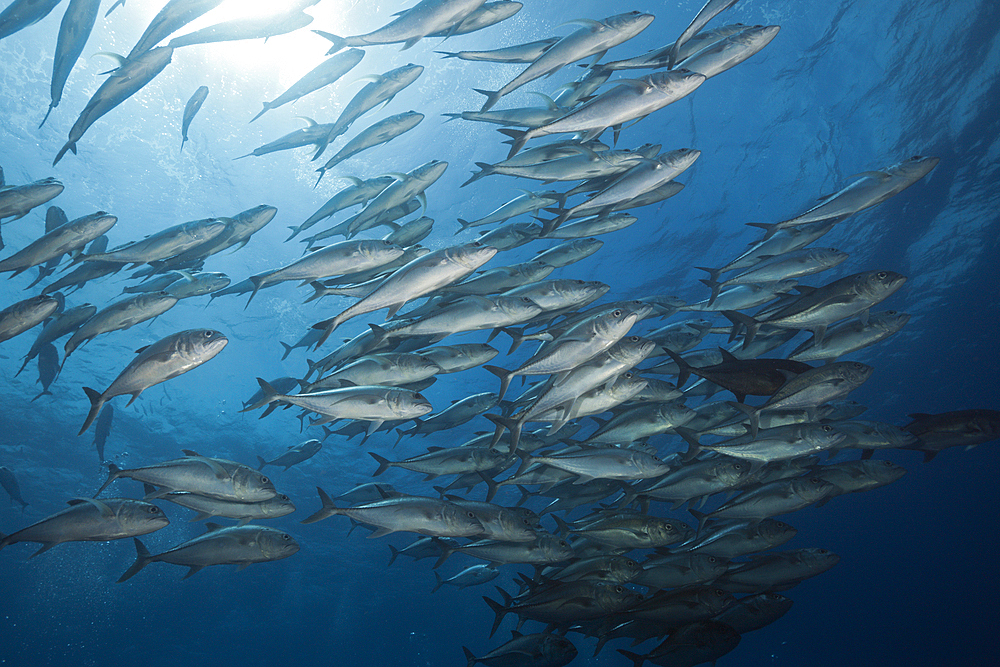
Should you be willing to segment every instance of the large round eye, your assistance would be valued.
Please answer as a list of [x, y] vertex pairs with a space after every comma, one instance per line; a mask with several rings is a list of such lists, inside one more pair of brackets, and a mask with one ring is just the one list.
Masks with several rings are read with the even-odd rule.
[[622, 315], [622, 311], [619, 309], [616, 310], [612, 312], [612, 314], [613, 317], [619, 317]]
[[660, 458], [656, 456], [652, 456], [652, 459], [655, 461], [660, 462], [661, 460]]
[[151, 514], [159, 514], [160, 512], [159, 508], [155, 506], [151, 506], [147, 511]]
[[877, 274], [877, 278], [881, 280], [883, 280], [888, 277], [888, 276], [887, 272], [882, 271]]
[[718, 562], [718, 560], [717, 558], [713, 556], [709, 556], [708, 561], [713, 564]]
[[668, 523], [669, 524], [665, 524], [665, 530], [668, 532], [673, 532], [676, 530], [674, 526], [673, 525]]
[[828, 425], [824, 425], [823, 428], [824, 432], [830, 432], [834, 429], [830, 426]]
[[717, 597], [721, 598], [725, 597], [726, 593], [722, 590], [721, 589], [717, 589], [716, 588], [715, 593]]
[[858, 370], [864, 369], [865, 365], [858, 362], [856, 362], [852, 365], [857, 369], [860, 369]]
[[638, 342], [640, 341], [640, 337], [638, 336], [631, 336], [630, 338], [629, 336], [629, 341], [634, 342]]
[[287, 534], [282, 534], [282, 539], [287, 542], [292, 540], [291, 536]]
[[203, 336], [207, 339], [211, 339], [215, 334], [215, 332], [211, 330], [206, 330], [203, 332]]
[[615, 587], [615, 592], [619, 593], [623, 593], [625, 589], [621, 586], [620, 585]]
[[810, 479], [810, 482], [814, 484], [818, 484], [822, 482], [822, 481], [820, 478], [814, 477]]
[[278, 496], [280, 500], [285, 501], [290, 501], [290, 499], [287, 495], [283, 494], [281, 494]]
[[885, 461], [881, 464], [885, 467], [892, 467], [893, 464], [889, 461]]
[[467, 515], [470, 518], [475, 518], [475, 516], [474, 512], [468, 510]]
[[886, 311], [885, 315], [894, 316], [899, 313], [896, 312], [898, 311], [891, 310], [890, 311]]
[[483, 247], [483, 245], [482, 243], [478, 241], [474, 241], [471, 245], [475, 247]]
[[426, 400], [424, 396], [423, 395], [419, 393], [415, 393], [414, 396], [416, 399], [421, 400]]
[[387, 240], [383, 240], [383, 244], [387, 246], [392, 246], [393, 244], [391, 241]]
[[260, 481], [262, 482], [260, 483], [266, 484], [270, 483], [270, 479], [265, 476], [261, 476]]
[[922, 156], [916, 155], [909, 158], [910, 161], [914, 161], [921, 160], [922, 158]]
[[526, 296], [522, 296], [521, 299], [522, 302], [527, 303], [532, 303], [531, 299], [530, 298]]

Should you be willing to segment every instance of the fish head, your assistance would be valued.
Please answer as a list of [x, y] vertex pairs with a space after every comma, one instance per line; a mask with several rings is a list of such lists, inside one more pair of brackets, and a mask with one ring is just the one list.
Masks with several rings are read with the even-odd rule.
[[520, 322], [526, 321], [534, 317], [542, 312], [542, 308], [528, 296], [499, 296], [493, 298], [498, 308], [513, 318]]
[[629, 367], [636, 365], [648, 356], [656, 346], [655, 342], [651, 340], [632, 335], [624, 338], [609, 350], [608, 354], [621, 363]]
[[470, 271], [473, 271], [489, 261], [498, 251], [496, 247], [485, 245], [478, 241], [466, 244], [452, 247], [447, 249], [446, 254], [449, 260], [462, 266]]
[[859, 295], [873, 300], [881, 301], [898, 290], [908, 279], [904, 276], [892, 271], [883, 270], [860, 273], [857, 288]]
[[64, 189], [64, 185], [59, 181], [54, 178], [50, 177], [32, 183], [24, 187], [25, 189], [24, 196], [27, 201], [34, 202], [43, 203], [59, 195]]
[[537, 537], [536, 544], [545, 557], [548, 562], [559, 562], [571, 559], [577, 555], [572, 547], [567, 541], [552, 535], [546, 534], [542, 534]]
[[[418, 78], [424, 72], [424, 67], [413, 63], [408, 64], [397, 68], [383, 75], [384, 79], [391, 81], [398, 85], [407, 86]], [[410, 114], [417, 113], [411, 111]]]
[[916, 155], [910, 157], [887, 169], [890, 174], [904, 180], [908, 183], [912, 183], [922, 178], [935, 168], [939, 162], [941, 158]]
[[433, 408], [430, 402], [421, 393], [402, 389], [391, 392], [387, 397], [387, 401], [401, 418], [411, 419], [431, 412]]
[[238, 497], [262, 500], [272, 498], [277, 495], [273, 482], [265, 475], [260, 472], [246, 466], [240, 465], [232, 474], [234, 489]]
[[261, 528], [260, 532], [257, 536], [257, 543], [261, 551], [268, 560], [276, 560], [288, 557], [298, 552], [300, 548], [299, 543], [290, 535], [281, 531], [269, 528]]
[[504, 541], [523, 542], [530, 542], [535, 540], [537, 535], [533, 521], [517, 512], [505, 509], [498, 512], [498, 521], [502, 529]]
[[203, 242], [211, 240], [223, 233], [227, 227], [226, 219], [218, 218], [207, 219], [189, 222], [182, 227], [182, 234], [192, 239]]
[[841, 400], [826, 405], [832, 408], [832, 412], [822, 418], [831, 421], [845, 421], [861, 415], [868, 409], [855, 401]]
[[432, 160], [415, 168], [408, 175], [419, 182], [428, 184], [432, 183], [442, 176], [449, 163], [439, 160]]
[[609, 575], [609, 579], [618, 583], [626, 583], [630, 581], [640, 573], [642, 569], [641, 565], [633, 559], [623, 556], [615, 556], [610, 560], [607, 570]]
[[287, 515], [295, 511], [295, 506], [289, 497], [284, 494], [278, 494], [273, 498], [263, 502], [260, 506], [264, 514], [269, 517], [279, 517]]
[[754, 25], [743, 30], [731, 36], [734, 42], [744, 44], [755, 53], [763, 48], [773, 40], [780, 30], [780, 26], [776, 25]]
[[875, 369], [871, 366], [860, 362], [844, 362], [840, 370], [842, 378], [850, 384], [855, 387], [859, 386], [869, 379]]
[[697, 601], [712, 611], [713, 615], [726, 609], [736, 603], [736, 599], [734, 595], [720, 588], [706, 588], [696, 596]]
[[765, 519], [756, 525], [756, 534], [763, 539], [772, 547], [783, 544], [793, 538], [797, 533], [797, 529], [786, 523], [775, 519]]
[[836, 486], [828, 482], [817, 476], [806, 478], [798, 478], [793, 480], [791, 486], [792, 491], [801, 498], [809, 502], [816, 502], [826, 497], [836, 490]]
[[622, 585], [618, 584], [603, 582], [599, 582], [595, 584], [595, 592], [594, 599], [597, 604], [608, 613], [613, 613], [627, 609], [640, 602], [644, 598], [641, 594]]
[[447, 534], [454, 537], [469, 537], [482, 535], [486, 530], [474, 511], [449, 503], [442, 508], [441, 518], [447, 529]]
[[624, 336], [639, 319], [638, 311], [627, 308], [620, 307], [597, 316], [593, 323], [593, 330], [599, 338], [607, 340], [618, 340]]
[[629, 39], [638, 34], [651, 24], [654, 19], [654, 15], [637, 11], [629, 12], [615, 15], [605, 18], [600, 22], [606, 27], [619, 33], [620, 38]]
[[808, 440], [815, 447], [819, 449], [828, 449], [833, 447], [845, 440], [849, 435], [845, 432], [838, 429], [834, 426], [829, 424], [812, 424], [804, 426], [804, 439]]
[[360, 255], [369, 260], [376, 261], [380, 263], [388, 263], [398, 258], [404, 254], [405, 249], [398, 245], [386, 239], [363, 240], [357, 245], [357, 250]]
[[179, 337], [178, 350], [187, 358], [201, 362], [207, 361], [217, 355], [228, 343], [227, 337], [219, 331], [207, 329], [198, 329], [182, 332]]
[[697, 149], [687, 148], [682, 148], [664, 153], [657, 157], [657, 162], [665, 168], [677, 170], [685, 170], [691, 166], [701, 155], [701, 151]]
[[304, 453], [308, 453], [310, 456], [314, 455], [319, 452], [322, 448], [322, 444], [319, 440], [315, 439], [311, 439], [299, 445], [299, 446]]
[[232, 219], [233, 223], [238, 227], [243, 227], [242, 234], [252, 229], [251, 233], [257, 231], [262, 228], [274, 218], [277, 212], [277, 207], [262, 204], [237, 214]]
[[557, 634], [545, 634], [538, 648], [538, 651], [542, 659], [538, 664], [554, 664], [565, 665], [572, 661], [577, 655], [578, 651], [573, 643], [565, 637]]
[[820, 548], [806, 548], [798, 550], [797, 554], [798, 560], [809, 567], [812, 571], [824, 571], [832, 567], [838, 563], [840, 559], [838, 555], [826, 549]]
[[908, 322], [911, 317], [909, 314], [893, 310], [889, 310], [874, 314], [869, 318], [869, 324], [879, 328], [889, 334], [895, 333], [902, 329]]
[[170, 523], [168, 518], [159, 507], [149, 502], [134, 500], [128, 500], [123, 502], [116, 512], [119, 521], [129, 534], [138, 535], [147, 534], [165, 527]]
[[717, 578], [725, 573], [728, 569], [729, 563], [728, 559], [712, 555], [697, 553], [693, 553], [688, 556], [686, 564], [689, 567], [707, 580]]
[[891, 443], [891, 446], [895, 448], [905, 448], [919, 443], [919, 438], [902, 428], [892, 424], [877, 422], [873, 422], [872, 427], [876, 434], [887, 442]]
[[884, 485], [896, 481], [901, 478], [907, 473], [906, 469], [887, 460], [869, 460], [865, 462], [865, 470], [868, 475]]

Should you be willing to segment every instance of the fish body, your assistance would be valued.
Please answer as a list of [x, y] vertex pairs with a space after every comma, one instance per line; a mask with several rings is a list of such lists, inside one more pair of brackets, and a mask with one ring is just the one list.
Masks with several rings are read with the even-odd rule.
[[743, 62], [761, 50], [771, 42], [780, 30], [780, 25], [748, 27], [738, 33], [727, 36], [720, 40], [706, 46], [679, 63], [678, 68], [702, 74], [707, 78], [711, 78]]
[[696, 35], [717, 15], [736, 4], [737, 0], [708, 0], [698, 13], [673, 44], [669, 51], [667, 67], [672, 68], [679, 60], [680, 51], [686, 43]]
[[486, 51], [436, 52], [447, 58], [457, 58], [469, 61], [492, 62], [502, 63], [525, 64], [534, 62], [552, 46], [561, 39], [557, 37], [545, 39], [498, 49]]
[[168, 43], [167, 48], [176, 48], [190, 45], [256, 39], [264, 39], [289, 33], [309, 25], [314, 18], [300, 11], [289, 14], [276, 16], [256, 17], [234, 20], [212, 25], [173, 39]]
[[816, 344], [815, 338], [805, 341], [790, 354], [788, 359], [806, 362], [813, 361], [832, 361], [842, 356], [876, 343], [893, 335], [902, 329], [910, 319], [910, 315], [891, 310], [870, 315], [867, 322], [853, 319], [841, 323], [827, 330], [821, 343]]
[[147, 493], [147, 498], [156, 498], [174, 492], [188, 492], [215, 499], [239, 502], [260, 502], [274, 498], [277, 494], [272, 481], [259, 472], [245, 465], [228, 460], [206, 457], [189, 450], [184, 450], [184, 457], [134, 469], [122, 469], [113, 463], [109, 464], [109, 476], [97, 495], [116, 479], [127, 478], [160, 488], [152, 493]]
[[1000, 411], [979, 409], [972, 409], [935, 414], [917, 413], [908, 415], [914, 420], [902, 428], [919, 438], [919, 442], [908, 448], [925, 452], [925, 461], [929, 461], [939, 452], [949, 447], [962, 446], [969, 448], [997, 439], [1000, 435]]
[[257, 456], [260, 463], [258, 470], [262, 470], [267, 465], [283, 466], [286, 471], [292, 466], [303, 462], [312, 457], [322, 449], [322, 444], [319, 440], [311, 439], [297, 445], [290, 446], [287, 451], [270, 461], [266, 461], [263, 457]]
[[413, 111], [410, 111], [394, 115], [377, 122], [357, 135], [342, 148], [318, 171], [322, 173], [349, 158], [363, 151], [387, 142], [405, 133], [417, 126], [424, 118], [423, 114]]
[[61, 299], [46, 295], [39, 295], [18, 302], [0, 311], [0, 342], [5, 341], [26, 331], [41, 323], [46, 319], [55, 314], [61, 307]]
[[837, 447], [848, 439], [848, 434], [830, 424], [793, 424], [760, 430], [755, 437], [743, 436], [702, 448], [732, 457], [765, 463], [798, 458]]
[[205, 567], [212, 565], [227, 564], [239, 565], [241, 569], [255, 563], [273, 561], [291, 556], [299, 550], [299, 544], [288, 534], [274, 529], [251, 525], [224, 528], [218, 524], [207, 523], [208, 532], [204, 535], [185, 542], [157, 555], [152, 555], [139, 540], [135, 540], [137, 555], [136, 561], [121, 577], [118, 582], [124, 582], [152, 562], [164, 562], [186, 566], [189, 570], [184, 578], [188, 578]]
[[301, 523], [312, 523], [334, 515], [342, 515], [379, 528], [369, 537], [377, 538], [393, 532], [402, 531], [442, 537], [466, 537], [480, 534], [483, 528], [474, 513], [450, 502], [435, 498], [405, 495], [347, 508], [337, 508], [326, 494], [319, 490], [323, 507]]
[[379, 75], [374, 76], [372, 81], [362, 88], [345, 107], [331, 129], [326, 140], [328, 144], [347, 131], [353, 122], [370, 110], [381, 104], [388, 104], [396, 94], [410, 85], [423, 73], [424, 67], [410, 63]]
[[340, 419], [353, 419], [374, 422], [369, 430], [374, 430], [386, 420], [405, 420], [422, 416], [432, 411], [432, 406], [420, 393], [389, 386], [356, 386], [311, 393], [291, 395], [277, 393], [266, 382], [258, 378], [264, 393], [264, 399], [242, 410], [247, 411], [274, 401], [284, 401], [322, 415], [325, 419], [319, 423]]
[[295, 511], [295, 506], [285, 494], [279, 494], [270, 499], [256, 502], [241, 502], [214, 498], [184, 491], [166, 493], [163, 499], [199, 513], [190, 521], [198, 521], [219, 516], [240, 520], [240, 526], [252, 521], [276, 518], [287, 515]]
[[51, 110], [59, 105], [68, 76], [82, 52], [95, 24], [101, 0], [71, 0], [61, 22], [53, 62], [53, 71], [50, 89], [51, 101], [49, 108], [40, 126], [44, 125]]
[[226, 288], [232, 280], [222, 272], [199, 272], [178, 278], [163, 291], [179, 299], [190, 298], [212, 293]]
[[316, 32], [333, 43], [328, 53], [333, 53], [345, 47], [380, 45], [396, 43], [403, 43], [402, 51], [408, 49], [425, 37], [440, 32], [451, 34], [450, 29], [457, 26], [483, 5], [485, 0], [421, 0], [413, 8], [398, 13], [397, 18], [384, 26], [370, 33], [343, 38], [320, 31]]
[[44, 346], [53, 342], [59, 338], [74, 331], [97, 312], [97, 307], [90, 304], [83, 305], [64, 310], [46, 323], [42, 331], [36, 339], [25, 358], [24, 362], [18, 374], [24, 369], [31, 359], [35, 358]]
[[795, 477], [770, 482], [757, 487], [753, 490], [742, 493], [712, 512], [704, 514], [691, 509], [692, 514], [699, 520], [699, 534], [707, 519], [759, 520], [798, 510], [823, 500], [834, 491], [834, 485], [816, 477], [807, 479]]
[[132, 59], [123, 60], [120, 67], [112, 72], [93, 95], [70, 130], [68, 140], [56, 155], [53, 165], [59, 162], [68, 150], [76, 153], [77, 143], [93, 123], [140, 90], [161, 72], [170, 63], [174, 50], [169, 47], [157, 47]]
[[66, 343], [64, 349], [66, 357], [79, 347], [100, 334], [125, 329], [147, 320], [154, 318], [173, 307], [180, 299], [164, 292], [139, 293], [118, 301], [98, 312], [80, 326]]
[[[47, 202], [60, 194], [64, 189], [63, 184], [54, 178], [48, 178], [22, 185], [14, 186], [0, 186], [0, 220], [7, 218], [15, 220], [25, 216], [30, 210]], [[4, 247], [0, 241], [0, 248]]]
[[928, 174], [941, 160], [935, 157], [914, 156], [878, 171], [864, 172], [854, 181], [839, 191], [821, 198], [821, 203], [797, 216], [778, 223], [755, 225], [766, 229], [768, 238], [781, 229], [836, 218], [843, 218], [879, 204], [908, 188]]
[[223, 218], [209, 218], [174, 225], [154, 233], [139, 241], [133, 242], [113, 251], [82, 256], [82, 261], [110, 261], [136, 265], [174, 257], [214, 239], [225, 232], [227, 224]]
[[358, 315], [388, 307], [390, 318], [407, 302], [459, 280], [472, 273], [496, 254], [497, 248], [476, 243], [444, 248], [416, 258], [387, 277], [368, 295], [335, 317], [315, 324], [312, 328], [325, 329], [325, 334], [320, 344], [342, 323]]
[[60, 368], [58, 351], [53, 344], [49, 343], [41, 348], [38, 355], [38, 368], [39, 374], [38, 383], [42, 384], [43, 390], [31, 400], [36, 400], [44, 395], [53, 395], [48, 389], [58, 374]]
[[537, 59], [516, 77], [496, 91], [476, 90], [488, 98], [480, 111], [486, 112], [504, 96], [532, 81], [560, 70], [563, 66], [605, 51], [628, 40], [640, 33], [653, 21], [653, 15], [633, 12], [611, 16], [599, 21], [583, 19], [575, 21], [585, 26], [562, 38], [549, 48]]
[[0, 261], [0, 272], [13, 272], [12, 277], [34, 266], [43, 264], [49, 260], [82, 248], [91, 241], [101, 236], [115, 225], [118, 218], [103, 211], [99, 211], [66, 223], [47, 233], [16, 253]]
[[330, 375], [304, 387], [303, 393], [313, 393], [325, 390], [346, 387], [368, 385], [396, 386], [424, 380], [433, 376], [441, 369], [437, 364], [418, 353], [382, 353], [363, 356], [343, 366]]
[[91, 409], [78, 435], [82, 435], [93, 422], [106, 401], [116, 396], [131, 394], [130, 404], [147, 388], [186, 373], [216, 356], [228, 344], [228, 339], [217, 330], [197, 329], [175, 333], [137, 351], [137, 355], [103, 393], [84, 386], [83, 388], [91, 402]]
[[111, 498], [98, 500], [77, 498], [69, 501], [70, 507], [10, 535], [0, 535], [0, 549], [14, 543], [28, 541], [41, 543], [42, 547], [30, 557], [32, 558], [62, 543], [74, 541], [106, 541], [147, 534], [165, 527], [170, 522], [162, 511], [151, 503], [132, 499]]
[[437, 591], [442, 585], [450, 585], [461, 589], [486, 583], [496, 578], [500, 573], [499, 569], [491, 564], [480, 564], [471, 566], [467, 568], [447, 579], [443, 579], [436, 571], [434, 574], [437, 579], [437, 583], [432, 591], [432, 593]]
[[624, 80], [613, 88], [597, 96], [548, 124], [522, 132], [500, 130], [514, 139], [509, 156], [513, 157], [528, 140], [547, 135], [574, 132], [582, 132], [584, 141], [595, 138], [608, 128], [642, 118], [690, 94], [705, 81], [705, 75], [684, 70], [652, 73], [640, 79]]
[[114, 411], [112, 405], [105, 405], [100, 414], [97, 420], [93, 444], [94, 444], [101, 462], [105, 461], [104, 452], [108, 436], [109, 437], [114, 416]]
[[792, 608], [793, 600], [777, 593], [767, 592], [742, 598], [738, 603], [725, 610], [717, 616], [716, 620], [729, 626], [741, 635], [763, 628], [779, 619]]
[[270, 153], [287, 150], [309, 145], [321, 146], [333, 125], [332, 123], [319, 124], [309, 118], [304, 118], [307, 123], [307, 127], [294, 131], [255, 149], [251, 153], [240, 156], [236, 159], [252, 156], [262, 156]]
[[7, 37], [43, 19], [58, 5], [61, 0], [13, 0], [0, 14], [0, 39]]
[[22, 511], [29, 504], [23, 499], [17, 479], [12, 470], [4, 466], [0, 466], [0, 484], [9, 495], [11, 503], [16, 501], [22, 505]]
[[199, 112], [205, 101], [209, 93], [208, 87], [203, 85], [198, 88], [186, 102], [182, 118], [182, 126], [181, 130], [182, 134], [181, 151], [184, 144], [188, 139], [188, 131], [195, 115]]
[[129, 58], [137, 57], [153, 48], [171, 34], [218, 6], [222, 0], [169, 0], [151, 21], [129, 54]]
[[263, 103], [263, 110], [251, 119], [252, 122], [268, 111], [280, 107], [337, 81], [357, 65], [364, 58], [364, 51], [357, 49], [351, 49], [325, 60], [293, 84], [285, 91], [272, 101]]

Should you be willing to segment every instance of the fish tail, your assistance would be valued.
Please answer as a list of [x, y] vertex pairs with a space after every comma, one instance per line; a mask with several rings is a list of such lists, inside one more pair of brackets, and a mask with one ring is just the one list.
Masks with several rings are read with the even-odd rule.
[[294, 348], [293, 346], [280, 341], [279, 340], [279, 344], [285, 349], [285, 353], [283, 355], [281, 359], [283, 361], [289, 356]]
[[691, 373], [691, 366], [682, 357], [664, 346], [664, 350], [667, 354], [678, 366], [678, 373], [676, 386], [679, 390], [684, 385], [689, 378]]
[[29, 356], [26, 356], [24, 361], [22, 365], [15, 375], [14, 377], [16, 377], [24, 370], [31, 359]]
[[509, 451], [515, 451], [520, 433], [522, 423], [510, 417], [504, 417], [499, 415], [487, 414], [482, 415], [496, 425], [496, 430], [490, 445], [491, 449], [495, 447], [499, 442], [505, 428], [511, 432], [511, 441]]
[[391, 545], [389, 547], [391, 554], [390, 559], [387, 565], [387, 567], [392, 565], [400, 553], [399, 549], [398, 549]]
[[305, 524], [317, 522], [330, 516], [340, 513], [340, 509], [336, 507], [333, 501], [323, 489], [317, 486], [317, 491], [319, 495], [322, 505], [321, 509], [316, 512], [312, 515], [301, 521], [300, 523]]
[[692, 508], [689, 508], [689, 513], [691, 513], [695, 518], [698, 522], [697, 534], [701, 534], [708, 519], [709, 515], [706, 513], [696, 510]]
[[467, 660], [467, 667], [473, 667], [478, 660], [474, 655], [467, 647], [463, 646], [462, 648], [464, 653]]
[[498, 399], [502, 399], [506, 393], [513, 375], [511, 371], [496, 366], [488, 365], [484, 365], [483, 368], [498, 377], [501, 381], [500, 388], [498, 394]]
[[40, 129], [45, 123], [51, 112], [54, 109], [55, 105], [51, 103], [43, 119], [38, 127]]
[[83, 425], [78, 434], [78, 436], [82, 435], [93, 423], [96, 419], [105, 401], [101, 393], [88, 387], [82, 387], [91, 403], [91, 408]]
[[385, 472], [391, 465], [391, 462], [385, 458], [379, 455], [369, 451], [370, 456], [371, 456], [379, 463], [379, 467], [373, 475], [374, 476], [378, 476]]
[[332, 44], [326, 55], [331, 55], [339, 51], [347, 46], [346, 39], [324, 31], [314, 29], [313, 32], [329, 40]]
[[306, 298], [304, 302], [305, 303], [321, 298], [326, 295], [326, 287], [321, 281], [312, 281], [308, 284], [314, 289], [314, 293]]
[[759, 428], [759, 410], [741, 403], [730, 401], [725, 402], [730, 406], [742, 412], [748, 416], [750, 420], [750, 433], [753, 438], [756, 438]]
[[137, 553], [136, 559], [132, 566], [119, 578], [118, 583], [121, 583], [129, 579], [154, 560], [153, 556], [138, 538], [133, 537]]
[[780, 223], [746, 223], [747, 225], [765, 230], [765, 235], [763, 240], [768, 240], [778, 231]]
[[489, 637], [492, 637], [495, 633], [503, 619], [509, 611], [508, 609], [501, 604], [483, 595], [483, 599], [495, 613], [495, 618]]
[[342, 323], [339, 316], [319, 322], [313, 325], [312, 328], [325, 330], [323, 334], [317, 342], [316, 349], [323, 345], [336, 328]]
[[463, 187], [478, 180], [496, 172], [494, 166], [488, 163], [480, 162], [475, 162], [476, 166], [479, 167], [480, 171], [474, 172], [472, 176], [459, 187]]
[[31, 402], [33, 402], [42, 396], [47, 395], [53, 396], [52, 392], [51, 392], [46, 389], [37, 395], [32, 399], [31, 398]]
[[259, 471], [262, 470], [267, 465], [267, 461], [262, 457], [258, 455], [257, 458], [260, 464], [257, 470]]
[[258, 275], [256, 276], [252, 276], [248, 279], [253, 283], [254, 287], [248, 300], [244, 308], [245, 310], [254, 297], [263, 286], [265, 284], [264, 282], [267, 276], [265, 275]]
[[731, 331], [729, 341], [733, 341], [738, 336], [740, 325], [745, 326], [747, 330], [744, 339], [743, 346], [744, 350], [748, 344], [752, 341], [760, 327], [760, 323], [753, 318], [743, 313], [735, 311], [726, 310], [720, 312], [733, 323], [733, 327]]
[[501, 98], [502, 96], [499, 91], [491, 91], [479, 89], [474, 89], [474, 91], [487, 97], [487, 99], [480, 110], [480, 113], [484, 113], [494, 106]]
[[99, 496], [113, 481], [119, 477], [122, 471], [114, 462], [109, 463], [109, 475], [105, 483], [98, 490], [94, 497]]
[[519, 348], [524, 341], [524, 329], [516, 329], [512, 327], [506, 327], [502, 331], [510, 337], [510, 349], [506, 351], [508, 355], [513, 354], [515, 349]]
[[59, 162], [66, 152], [71, 150], [75, 154], [77, 155], [76, 142], [67, 142], [60, 150], [57, 154], [52, 164], [55, 166]]
[[434, 571], [433, 573], [436, 579], [436, 583], [433, 589], [432, 588], [432, 593], [436, 592], [443, 585], [444, 581], [443, 579], [437, 571]]
[[9, 544], [12, 543], [8, 540], [9, 536], [1, 532], [0, 531], [0, 551]]
[[682, 427], [678, 427], [673, 430], [684, 439], [688, 443], [689, 447], [686, 453], [682, 456], [682, 460], [685, 462], [695, 459], [701, 450], [701, 445], [696, 436], [693, 430]]
[[250, 120], [251, 123], [260, 117], [269, 110], [272, 109], [268, 102], [263, 102], [263, 109]]
[[466, 220], [457, 217], [457, 221], [460, 225], [460, 228], [453, 235], [457, 235], [472, 226], [472, 223]]
[[622, 649], [615, 649], [621, 654], [633, 662], [635, 667], [639, 667], [643, 664], [646, 659], [646, 656], [641, 655]]
[[251, 411], [275, 401], [279, 393], [266, 381], [258, 376], [257, 380], [260, 387], [264, 393], [264, 397], [256, 403], [244, 408], [241, 412]]
[[509, 128], [502, 128], [497, 131], [513, 139], [512, 141], [503, 143], [511, 143], [511, 148], [507, 157], [508, 160], [514, 157], [521, 149], [529, 138], [528, 131]]

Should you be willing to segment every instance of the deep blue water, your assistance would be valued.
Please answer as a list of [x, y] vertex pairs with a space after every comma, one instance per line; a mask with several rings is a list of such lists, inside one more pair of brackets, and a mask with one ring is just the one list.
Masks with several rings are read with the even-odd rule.
[[[708, 296], [693, 266], [721, 266], [760, 234], [744, 224], [790, 218], [863, 172], [918, 154], [942, 158], [932, 174], [892, 200], [840, 223], [821, 243], [852, 255], [822, 280], [878, 267], [898, 271], [910, 279], [884, 306], [913, 314], [903, 332], [851, 356], [876, 367], [872, 379], [849, 397], [870, 407], [864, 418], [905, 425], [908, 413], [997, 407], [997, 260], [1000, 134], [1000, 4], [986, 1], [897, 0], [788, 3], [744, 0], [711, 23], [779, 24], [782, 32], [761, 53], [622, 133], [620, 147], [653, 142], [702, 150], [679, 196], [635, 212], [637, 224], [608, 236], [600, 252], [553, 275], [609, 282], [608, 300], [671, 293], [693, 302]], [[320, 61], [329, 43], [307, 30], [269, 40], [181, 48], [155, 81], [99, 121], [55, 168], [50, 163], [109, 63], [95, 52], [127, 53], [162, 3], [131, 1], [98, 23], [57, 107], [41, 130], [62, 5], [41, 22], [0, 41], [0, 162], [9, 185], [55, 176], [67, 187], [53, 202], [74, 218], [102, 208], [118, 216], [112, 246], [187, 220], [230, 215], [264, 202], [278, 207], [277, 218], [239, 252], [212, 257], [205, 266], [239, 280], [295, 259], [301, 250], [286, 234], [347, 183], [330, 177], [406, 171], [435, 157], [451, 163], [444, 177], [428, 190], [428, 215], [437, 221], [428, 248], [473, 240], [472, 231], [455, 236], [456, 218], [477, 219], [536, 183], [493, 176], [459, 190], [475, 161], [496, 162], [507, 153], [492, 125], [444, 121], [440, 113], [478, 108], [483, 99], [472, 88], [497, 89], [522, 67], [441, 59], [433, 50], [487, 49], [568, 33], [565, 21], [639, 9], [657, 14], [650, 28], [606, 59], [629, 57], [673, 41], [701, 5], [697, 0], [662, 5], [528, 0], [515, 18], [482, 32], [447, 40], [427, 39], [406, 52], [394, 46], [368, 48], [363, 62], [341, 82], [247, 123], [258, 110]], [[113, 583], [135, 558], [130, 541], [66, 544], [29, 562], [32, 545], [13, 545], [0, 552], [0, 665], [266, 665], [303, 664], [462, 665], [462, 644], [480, 656], [506, 639], [511, 620], [489, 641], [490, 612], [477, 589], [437, 591], [427, 561], [400, 560], [387, 570], [388, 544], [406, 545], [406, 534], [367, 541], [340, 517], [304, 527], [297, 522], [317, 508], [316, 485], [336, 494], [370, 480], [375, 466], [366, 451], [387, 453], [396, 436], [378, 435], [362, 448], [333, 436], [309, 463], [272, 475], [299, 511], [269, 524], [289, 531], [303, 546], [293, 558], [238, 571], [214, 566], [183, 582], [181, 568], [155, 563], [124, 585]], [[786, 517], [800, 531], [788, 548], [825, 547], [841, 555], [840, 565], [786, 593], [796, 604], [780, 622], [746, 637], [722, 665], [952, 665], [984, 662], [997, 654], [997, 454], [995, 443], [968, 451], [948, 450], [926, 465], [917, 451], [880, 453], [910, 471], [900, 482]], [[254, 378], [302, 374], [307, 354], [297, 349], [282, 363], [280, 341], [295, 342], [312, 323], [340, 312], [350, 301], [334, 297], [302, 305], [308, 289], [285, 284], [260, 293], [244, 311], [245, 296], [185, 301], [152, 323], [97, 338], [72, 356], [48, 396], [34, 402], [36, 365], [13, 377], [37, 330], [0, 344], [4, 392], [0, 462], [16, 471], [28, 509], [0, 502], [0, 532], [9, 533], [61, 509], [68, 498], [93, 494], [106, 477], [87, 435], [75, 436], [88, 408], [81, 385], [105, 388], [139, 347], [187, 327], [216, 327], [231, 339], [223, 353], [200, 369], [147, 391], [128, 409], [120, 398], [106, 456], [125, 468], [172, 458], [183, 448], [249, 463], [305, 439], [291, 410], [263, 419], [237, 412], [256, 387]], [[385, 115], [414, 109], [428, 116], [415, 131], [341, 164], [316, 187], [309, 149], [231, 160], [298, 127], [297, 115], [330, 123], [360, 86], [357, 78], [411, 62], [426, 66], [423, 76], [385, 108], [357, 120], [348, 137]], [[346, 35], [373, 30], [407, 4], [320, 1], [312, 27]], [[496, 390], [495, 377], [479, 369], [444, 377], [425, 393], [437, 409], [470, 393]], [[172, 525], [143, 539], [154, 553], [201, 533], [188, 511], [164, 503]], [[455, 431], [403, 442], [387, 456], [403, 459], [431, 445], [457, 445], [489, 424], [480, 418]], [[43, 233], [45, 205], [3, 228], [8, 254]], [[68, 295], [68, 305], [107, 303], [128, 284], [125, 271]], [[507, 96], [499, 107], [536, 105], [528, 90], [549, 92], [578, 75], [576, 66]], [[183, 104], [200, 84], [211, 91], [179, 153]], [[627, 665], [616, 641], [592, 660], [593, 640], [580, 639], [576, 664]], [[0, 284], [0, 306], [25, 298], [34, 270]], [[432, 493], [429, 485], [407, 471], [391, 470], [380, 478], [412, 493]], [[495, 258], [486, 268], [518, 262], [557, 242], [538, 241]], [[336, 333], [351, 337], [385, 315], [355, 318]], [[663, 453], [682, 447], [675, 435], [653, 439]], [[125, 480], [111, 487], [117, 495], [138, 494], [139, 484]], [[486, 334], [464, 334], [441, 344], [482, 341]], [[495, 581], [509, 589], [516, 567]], [[453, 558], [445, 574], [473, 562]]]

